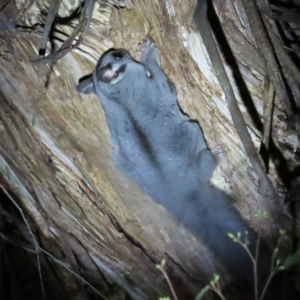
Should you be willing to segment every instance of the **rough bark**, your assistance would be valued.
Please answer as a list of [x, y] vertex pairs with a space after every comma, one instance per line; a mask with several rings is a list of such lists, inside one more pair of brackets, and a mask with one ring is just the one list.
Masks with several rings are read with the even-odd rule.
[[[268, 219], [258, 219], [253, 216], [259, 210], [272, 212], [276, 203], [264, 198], [259, 192], [257, 176], [251, 166], [235, 129], [222, 92], [199, 34], [192, 21], [196, 1], [128, 0], [123, 8], [113, 1], [100, 1], [95, 4], [92, 21], [83, 42], [79, 47], [51, 65], [34, 65], [31, 60], [37, 59], [41, 36], [41, 30], [32, 28], [37, 24], [44, 24], [48, 3], [27, 1], [28, 5], [16, 20], [18, 13], [25, 5], [24, 1], [9, 2], [0, 13], [1, 20], [0, 33], [2, 39], [0, 63], [0, 181], [2, 188], [17, 202], [34, 231], [40, 247], [67, 264], [69, 268], [97, 286], [108, 297], [114, 283], [118, 284], [134, 299], [152, 299], [171, 294], [160, 272], [154, 265], [166, 257], [169, 274], [180, 299], [195, 296], [211, 279], [214, 273], [221, 273], [225, 285], [230, 280], [220, 261], [197, 239], [171, 217], [165, 209], [155, 203], [117, 170], [111, 160], [112, 147], [103, 111], [97, 97], [79, 95], [74, 87], [81, 77], [91, 73], [98, 58], [107, 48], [126, 48], [134, 54], [139, 42], [149, 33], [155, 41], [161, 53], [162, 67], [176, 86], [180, 105], [185, 112], [200, 123], [210, 148], [220, 144], [225, 145], [227, 156], [215, 173], [211, 183], [232, 197], [232, 203], [239, 211], [244, 220], [264, 236], [274, 235], [280, 225], [271, 213]], [[266, 74], [265, 60], [260, 56], [241, 3], [228, 0], [216, 0], [214, 4], [225, 34], [236, 59], [245, 86], [241, 88], [228, 64], [225, 65], [254, 144], [259, 150], [262, 134], [264, 81]], [[282, 117], [286, 112], [286, 106], [276, 95], [272, 123], [272, 137], [282, 158], [280, 166], [288, 159], [293, 163], [293, 149], [298, 146], [297, 134], [288, 132]], [[78, 291], [81, 282], [63, 267], [52, 260], [56, 274], [64, 284], [64, 291], [71, 300], [72, 293], [83, 299], [88, 297], [82, 290]], [[72, 31], [72, 22], [56, 25], [51, 34], [52, 45], [60, 45]], [[269, 177], [279, 191], [282, 184], [282, 174], [272, 160], [269, 166]], [[67, 18], [75, 11], [80, 3], [65, 1], [59, 7], [59, 16]], [[37, 250], [36, 245], [31, 241], [32, 250]], [[48, 265], [43, 257], [41, 267]], [[13, 26], [17, 23], [22, 26], [17, 29]], [[24, 31], [25, 25], [31, 31]]]

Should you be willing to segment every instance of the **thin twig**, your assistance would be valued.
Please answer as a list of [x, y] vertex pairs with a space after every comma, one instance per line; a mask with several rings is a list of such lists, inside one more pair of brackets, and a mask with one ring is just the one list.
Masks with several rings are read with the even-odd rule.
[[[274, 251], [272, 255], [271, 265], [270, 276], [268, 278], [261, 295], [259, 299], [260, 300], [262, 300], [264, 296], [269, 285], [272, 278], [276, 272], [276, 266], [274, 270], [274, 264], [275, 258], [277, 251]], [[281, 239], [279, 238], [277, 242], [277, 244], [275, 250], [278, 249], [279, 249], [279, 244], [280, 246]]]
[[260, 236], [258, 236], [256, 243], [255, 253], [254, 266], [254, 288], [255, 296], [255, 300], [258, 300], [258, 281], [257, 270], [258, 258], [259, 250], [260, 240]]
[[10, 1], [11, 0], [8, 0], [1, 6], [0, 11], [1, 13], [7, 5]]
[[164, 276], [170, 289], [173, 296], [175, 300], [178, 300], [177, 296], [170, 280], [168, 276], [163, 267], [160, 269]]
[[48, 12], [46, 21], [44, 27], [42, 37], [40, 43], [40, 50], [46, 51], [46, 48], [49, 36], [54, 20], [59, 8], [60, 2], [60, 0], [53, 0], [49, 2], [51, 3], [50, 4]]
[[256, 150], [246, 126], [243, 116], [240, 110], [227, 74], [223, 64], [211, 31], [211, 27], [207, 17], [207, 0], [198, 0], [194, 15], [193, 21], [197, 27], [201, 35], [204, 44], [206, 48], [216, 75], [224, 92], [228, 107], [235, 127], [249, 159], [259, 179], [259, 189], [266, 199], [271, 199], [276, 202], [275, 208], [281, 213], [281, 208], [282, 204], [280, 201], [275, 189], [267, 175]]
[[[42, 252], [50, 258], [56, 263], [58, 264], [67, 270], [73, 275], [81, 281], [88, 286], [100, 296], [104, 298], [102, 299], [108, 300], [108, 298], [107, 298], [96, 289], [87, 281], [81, 276], [75, 272], [69, 267], [64, 263], [42, 248], [38, 246], [38, 250], [31, 249], [25, 246], [24, 245], [23, 247], [21, 242], [18, 243], [10, 239], [0, 232], [0, 238], [7, 241], [12, 244], [25, 250], [31, 253], [38, 254], [38, 251], [40, 251]], [[1, 185], [2, 189], [4, 188]]]
[[214, 284], [217, 286], [213, 286], [211, 289], [223, 300], [227, 300], [226, 299], [222, 293], [221, 290], [219, 283], [218, 282]]
[[263, 133], [261, 141], [261, 153], [263, 153], [264, 160], [265, 164], [265, 168], [268, 173], [269, 167], [269, 148], [271, 136], [271, 130], [273, 118], [274, 103], [274, 99], [275, 93], [272, 82], [270, 81], [270, 77], [268, 73], [269, 72], [266, 72], [264, 81], [263, 100]]
[[40, 262], [39, 251], [38, 253], [39, 246], [34, 235], [32, 230], [21, 208], [14, 200], [5, 189], [1, 184], [0, 186], [1, 188], [5, 194], [15, 206], [18, 210], [19, 211], [26, 226], [27, 227], [30, 234], [34, 243], [34, 247], [35, 245], [37, 259], [38, 269], [41, 285], [43, 297], [43, 299], [47, 299], [45, 297], [45, 293], [42, 275], [41, 270], [41, 266]]
[[[72, 33], [55, 53], [42, 58], [39, 58], [33, 61], [34, 63], [39, 64], [43, 64], [54, 63], [65, 55], [72, 50], [78, 47], [82, 41], [89, 27], [90, 21], [91, 23], [92, 16], [95, 0], [85, 0], [83, 6], [82, 12], [81, 13], [79, 22]], [[77, 40], [73, 46], [73, 42], [78, 34], [79, 36]]]
[[270, 42], [270, 39], [266, 32], [262, 18], [260, 14], [256, 5], [253, 0], [242, 0], [245, 12], [247, 16], [248, 20], [251, 20], [250, 24], [251, 30], [256, 42], [257, 47], [264, 60], [267, 72], [270, 76], [270, 79], [274, 87], [276, 87], [276, 94], [278, 98], [281, 103], [285, 108], [288, 115], [292, 115], [292, 110], [288, 95], [284, 85], [282, 77], [280, 72], [279, 67], [274, 54], [274, 51]]

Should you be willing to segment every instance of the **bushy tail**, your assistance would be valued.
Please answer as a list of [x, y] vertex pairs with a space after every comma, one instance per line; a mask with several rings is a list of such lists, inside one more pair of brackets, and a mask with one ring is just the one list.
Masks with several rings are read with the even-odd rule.
[[[223, 263], [229, 272], [236, 276], [248, 281], [253, 281], [254, 275], [253, 263], [244, 248], [239, 244], [234, 242], [228, 235], [229, 232], [235, 236], [240, 232], [242, 241], [247, 241], [247, 246], [253, 256], [255, 256], [256, 247], [258, 239], [258, 234], [243, 221], [234, 207], [229, 203], [228, 198], [225, 194], [209, 186], [205, 189], [193, 193], [186, 199], [177, 205], [173, 205], [171, 213], [188, 228], [201, 238], [203, 242]], [[265, 283], [270, 272], [271, 264], [271, 252], [260, 240], [260, 245], [258, 253], [258, 260], [257, 265], [258, 269], [257, 278], [262, 287]]]

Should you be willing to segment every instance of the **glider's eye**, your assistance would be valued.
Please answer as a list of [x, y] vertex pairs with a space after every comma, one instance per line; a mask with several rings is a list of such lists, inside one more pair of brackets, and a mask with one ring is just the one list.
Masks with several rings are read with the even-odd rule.
[[115, 52], [114, 51], [113, 56], [116, 60], [121, 60], [124, 56], [125, 55], [121, 52]]

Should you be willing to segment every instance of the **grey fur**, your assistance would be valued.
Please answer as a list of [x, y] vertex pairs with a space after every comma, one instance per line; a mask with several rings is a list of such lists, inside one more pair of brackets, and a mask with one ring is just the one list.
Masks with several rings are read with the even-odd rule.
[[229, 270], [248, 279], [252, 279], [252, 265], [244, 249], [228, 238], [227, 233], [233, 233], [249, 231], [248, 238], [251, 252], [253, 252], [257, 235], [241, 220], [239, 215], [233, 207], [228, 203], [226, 195], [210, 186], [209, 181], [216, 166], [216, 159], [212, 153], [207, 147], [203, 134], [198, 124], [190, 120], [180, 109], [177, 103], [177, 96], [174, 88], [160, 67], [158, 52], [152, 40], [148, 38], [141, 44], [141, 62], [135, 61], [126, 50], [110, 50], [102, 55], [91, 77], [77, 85], [77, 91], [85, 93], [93, 93], [97, 95], [101, 102], [111, 134], [111, 138], [115, 149], [114, 160], [118, 168], [128, 177], [135, 182], [158, 203], [162, 205], [179, 221], [199, 236], [222, 260]]
[[[115, 148], [114, 159], [119, 169], [139, 185], [158, 202], [165, 205], [166, 198], [173, 202], [170, 198], [170, 191], [174, 193], [173, 197], [183, 197], [195, 190], [199, 189], [199, 184], [207, 184], [215, 167], [215, 160], [211, 152], [207, 148], [203, 135], [197, 123], [192, 121], [181, 112], [177, 104], [176, 95], [167, 78], [161, 69], [157, 60], [158, 53], [154, 44], [148, 40], [144, 44], [143, 50], [142, 63], [133, 60], [129, 53], [125, 50], [110, 50], [102, 56], [91, 78], [87, 79], [89, 88], [88, 93], [93, 92], [97, 94], [102, 103], [110, 130], [113, 144]], [[108, 84], [105, 72], [111, 75], [113, 68], [120, 69], [124, 68], [119, 77], [113, 78]], [[83, 81], [77, 87], [78, 92], [86, 92], [82, 88], [87, 82]], [[123, 59], [117, 60], [112, 56], [116, 54], [124, 55]]]

